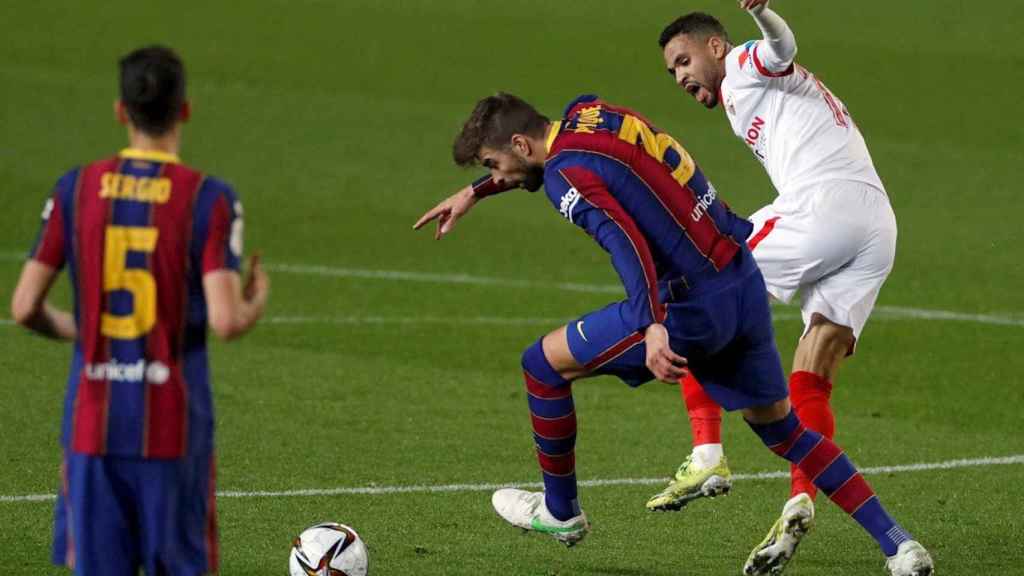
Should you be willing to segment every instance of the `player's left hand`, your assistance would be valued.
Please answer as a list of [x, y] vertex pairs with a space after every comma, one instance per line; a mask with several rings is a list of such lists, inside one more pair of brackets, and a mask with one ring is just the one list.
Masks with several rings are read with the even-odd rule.
[[765, 6], [766, 8], [770, 0], [740, 0], [739, 5], [742, 9], [755, 12], [756, 13], [760, 12]]
[[444, 200], [428, 211], [414, 224], [413, 229], [417, 230], [432, 220], [437, 219], [437, 228], [435, 232], [435, 239], [439, 239], [451, 231], [457, 221], [471, 209], [478, 199], [474, 194], [472, 186], [467, 186]]
[[686, 358], [676, 354], [670, 349], [668, 333], [664, 325], [656, 323], [649, 325], [645, 333], [646, 357], [646, 366], [659, 380], [671, 384], [676, 384], [688, 374]]

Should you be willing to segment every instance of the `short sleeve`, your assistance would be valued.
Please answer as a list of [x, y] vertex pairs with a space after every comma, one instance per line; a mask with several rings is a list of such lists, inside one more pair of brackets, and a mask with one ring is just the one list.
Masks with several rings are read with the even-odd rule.
[[57, 183], [53, 191], [44, 204], [41, 216], [41, 223], [37, 238], [28, 256], [29, 258], [56, 269], [62, 268], [66, 260], [67, 249], [66, 226], [67, 211], [65, 204], [65, 193], [69, 186], [73, 185], [75, 175], [75, 170], [62, 177]]
[[218, 195], [210, 207], [210, 213], [208, 219], [207, 232], [202, 251], [202, 271], [203, 275], [218, 270], [227, 269], [239, 272], [243, 248], [243, 239], [244, 229], [242, 204], [230, 188], [225, 188]]

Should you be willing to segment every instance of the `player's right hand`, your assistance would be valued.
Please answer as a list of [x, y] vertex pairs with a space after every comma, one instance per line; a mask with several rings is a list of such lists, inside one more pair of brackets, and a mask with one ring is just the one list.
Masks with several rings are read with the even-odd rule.
[[656, 323], [647, 327], [645, 334], [646, 356], [646, 366], [657, 379], [669, 384], [678, 384], [679, 380], [687, 375], [687, 359], [676, 354], [670, 349], [668, 333], [664, 325]]
[[768, 6], [769, 0], [740, 0], [739, 4], [742, 9], [754, 12], [755, 14], [758, 13], [766, 7]]
[[430, 221], [437, 219], [437, 226], [434, 238], [438, 239], [450, 232], [458, 220], [469, 211], [478, 200], [474, 194], [472, 186], [467, 186], [444, 200], [428, 211], [414, 224], [413, 229], [418, 230]]

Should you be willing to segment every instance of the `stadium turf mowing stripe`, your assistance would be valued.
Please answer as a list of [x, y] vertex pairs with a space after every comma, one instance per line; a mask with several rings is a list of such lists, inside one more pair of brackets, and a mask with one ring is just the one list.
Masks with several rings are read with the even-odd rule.
[[[344, 278], [447, 284], [460, 284], [509, 288], [527, 288], [552, 289], [571, 292], [623, 294], [623, 289], [620, 285], [579, 283], [556, 283], [456, 273], [450, 274], [395, 270], [381, 270], [312, 265], [278, 263], [265, 265], [268, 271], [292, 274]], [[923, 309], [908, 307], [879, 305], [874, 308], [873, 319], [914, 319], [940, 321], [954, 321], [983, 324], [1024, 327], [1024, 314], [980, 314], [945, 310]], [[377, 324], [394, 323], [417, 323], [414, 319], [397, 320], [385, 319], [332, 319], [294, 317], [277, 321], [282, 324], [293, 323]], [[531, 325], [548, 323], [529, 319], [506, 319], [500, 321], [496, 318], [492, 320], [465, 319], [458, 321], [447, 321], [453, 324], [514, 324]], [[24, 261], [24, 254], [13, 252], [0, 252], [0, 260]], [[775, 319], [792, 319], [783, 313], [774, 312]], [[430, 318], [417, 320], [422, 323], [444, 323]], [[10, 324], [1, 320], [0, 324]]]
[[[470, 317], [436, 316], [394, 317], [378, 316], [275, 316], [266, 318], [262, 323], [272, 325], [333, 324], [338, 325], [408, 325], [431, 324], [455, 326], [489, 325], [494, 326], [560, 326], [576, 318], [513, 317], [481, 316]], [[873, 320], [880, 321], [902, 320], [959, 321], [993, 325], [1016, 326], [1024, 326], [1024, 319], [1019, 320], [1011, 317], [1006, 317], [913, 309], [880, 307], [873, 316]], [[782, 321], [799, 320], [801, 315], [796, 313], [773, 311], [773, 319]], [[9, 326], [14, 324], [13, 320], [0, 318], [0, 326]]]
[[[216, 494], [220, 498], [270, 498], [350, 495], [379, 495], [423, 493], [480, 492], [512, 487], [517, 488], [536, 488], [544, 486], [541, 482], [523, 482], [519, 483], [499, 483], [347, 487], [277, 491], [221, 491]], [[892, 474], [900, 473], [1024, 464], [1024, 454], [1007, 456], [949, 460], [936, 462], [862, 468], [860, 472], [865, 475]], [[582, 480], [578, 483], [584, 487], [596, 487], [663, 484], [669, 480], [665, 478], [630, 478]], [[37, 502], [50, 502], [56, 499], [56, 494], [29, 494], [25, 495], [0, 495], [0, 503]], [[781, 479], [790, 477], [790, 471], [773, 471], [732, 475], [734, 481]]]
[[[497, 286], [505, 288], [542, 288], [576, 292], [622, 294], [624, 289], [619, 285], [578, 283], [548, 283], [517, 279], [460, 274], [425, 273], [412, 271], [359, 269], [318, 265], [268, 264], [267, 270], [295, 274], [332, 277], [451, 284], [465, 284], [481, 286]], [[1024, 317], [1013, 315], [980, 314], [884, 305], [875, 307], [873, 316], [879, 318], [907, 318], [927, 320], [941, 320], [1024, 327]]]

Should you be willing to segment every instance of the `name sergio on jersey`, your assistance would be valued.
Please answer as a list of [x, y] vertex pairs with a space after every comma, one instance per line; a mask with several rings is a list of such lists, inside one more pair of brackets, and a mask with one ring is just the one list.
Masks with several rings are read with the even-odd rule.
[[147, 363], [141, 359], [133, 363], [122, 363], [115, 360], [94, 364], [85, 364], [84, 373], [88, 380], [97, 381], [140, 383], [144, 380], [152, 384], [159, 385], [164, 383], [169, 379], [170, 371], [165, 364], [158, 362]]
[[171, 191], [171, 182], [169, 178], [163, 177], [158, 178], [138, 177], [126, 174], [108, 172], [101, 175], [100, 198], [132, 200], [153, 203], [166, 203], [169, 199]]

